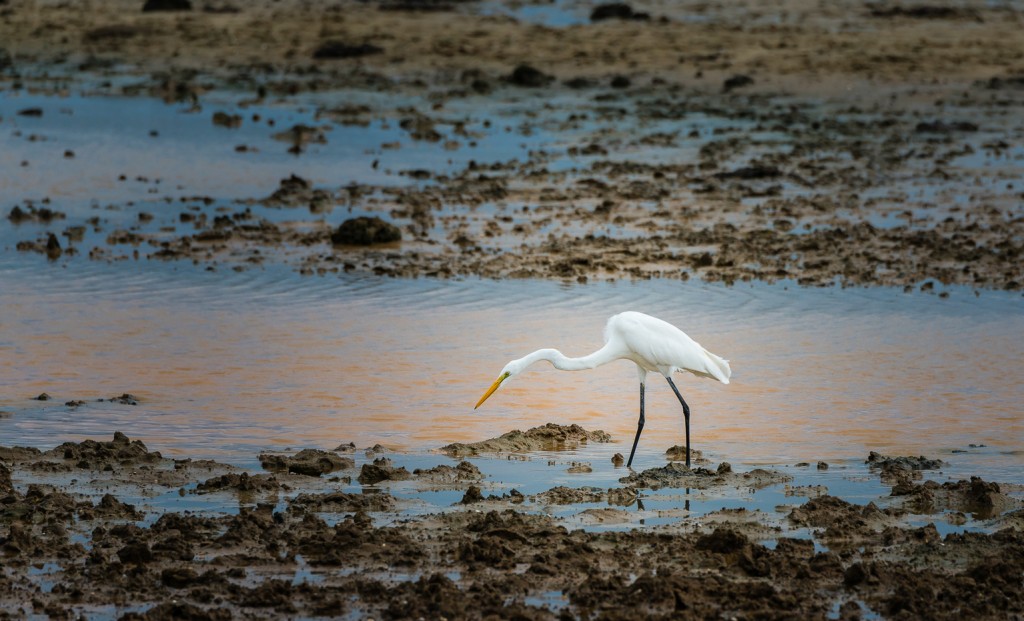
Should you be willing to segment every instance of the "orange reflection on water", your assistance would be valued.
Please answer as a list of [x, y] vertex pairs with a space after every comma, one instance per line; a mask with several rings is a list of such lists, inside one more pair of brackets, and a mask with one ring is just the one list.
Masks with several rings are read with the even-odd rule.
[[[482, 439], [550, 422], [606, 429], [627, 449], [637, 426], [638, 388], [635, 367], [625, 360], [582, 373], [560, 372], [543, 363], [522, 374], [475, 412], [473, 406], [507, 361], [541, 347], [556, 347], [575, 357], [599, 348], [605, 318], [637, 302], [634, 288], [516, 286], [505, 300], [501, 283], [438, 283], [422, 301], [328, 286], [315, 296], [265, 299], [242, 287], [223, 299], [214, 284], [193, 285], [163, 294], [145, 289], [113, 296], [75, 294], [5, 282], [0, 370], [6, 385], [1, 406], [17, 414], [0, 422], [4, 437], [51, 445], [69, 438], [107, 436], [116, 429], [154, 444], [169, 454], [219, 454], [259, 447], [333, 447], [343, 442], [419, 449]], [[824, 293], [763, 291], [769, 302], [723, 292], [699, 314], [682, 312], [704, 300], [696, 286], [684, 296], [662, 284], [663, 291], [644, 295], [638, 308], [677, 323], [707, 348], [731, 360], [734, 373], [730, 386], [684, 374], [676, 381], [691, 407], [694, 445], [723, 459], [774, 461], [863, 456], [870, 450], [915, 453], [976, 443], [1016, 450], [1024, 436], [1020, 407], [1024, 394], [1016, 376], [1023, 360], [1016, 335], [1024, 333], [1024, 318], [1013, 313], [930, 312], [927, 305], [949, 302], [915, 299], [909, 310], [890, 297], [857, 299], [852, 306], [820, 300]], [[647, 393], [647, 420], [640, 450], [658, 454], [683, 440], [682, 411], [666, 383], [652, 374]], [[127, 391], [141, 397], [137, 408], [92, 402]], [[55, 398], [50, 403], [27, 400], [44, 390]], [[62, 405], [73, 398], [91, 402], [77, 409]], [[474, 287], [488, 287], [487, 296], [471, 295]]]

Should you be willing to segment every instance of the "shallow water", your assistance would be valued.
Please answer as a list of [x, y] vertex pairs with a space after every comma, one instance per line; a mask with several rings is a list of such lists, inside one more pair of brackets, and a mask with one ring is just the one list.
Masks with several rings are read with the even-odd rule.
[[[643, 310], [676, 323], [709, 349], [731, 360], [734, 373], [731, 385], [683, 375], [677, 381], [693, 410], [693, 444], [717, 460], [772, 464], [865, 457], [868, 452], [946, 454], [964, 448], [972, 460], [1022, 467], [1024, 387], [1013, 379], [1024, 358], [1018, 341], [1024, 327], [1020, 296], [957, 290], [948, 298], [889, 290], [800, 289], [765, 285], [725, 287], [695, 283], [657, 282], [563, 285], [551, 282], [398, 280], [351, 277], [303, 278], [281, 267], [243, 273], [208, 273], [194, 267], [141, 261], [112, 266], [81, 262], [55, 267], [9, 255], [0, 264], [0, 375], [3, 379], [0, 426], [3, 443], [51, 446], [65, 440], [106, 436], [117, 429], [171, 455], [208, 456], [249, 463], [260, 448], [309, 447], [332, 448], [343, 441], [421, 451], [455, 441], [473, 441], [548, 422], [606, 429], [625, 451], [636, 427], [637, 383], [633, 363], [622, 361], [588, 372], [566, 373], [538, 364], [474, 411], [473, 406], [507, 360], [548, 345], [579, 356], [599, 347], [605, 318], [623, 309]], [[646, 425], [636, 465], [660, 465], [665, 448], [682, 442], [682, 415], [666, 383], [650, 377]], [[94, 401], [126, 392], [140, 397], [137, 407]], [[70, 399], [87, 401], [77, 408], [64, 405]], [[52, 401], [31, 400], [46, 391]]]
[[[537, 114], [535, 98], [515, 96], [477, 108], [462, 102], [444, 110], [443, 133], [462, 123], [468, 132], [458, 148], [414, 140], [389, 116], [350, 126], [317, 117], [330, 101], [242, 103], [240, 94], [209, 95], [201, 112], [147, 98], [42, 95], [19, 90], [0, 93], [0, 183], [9, 201], [53, 200], [50, 206], [70, 216], [50, 224], [0, 222], [0, 402], [2, 443], [51, 446], [68, 439], [107, 436], [116, 428], [172, 455], [202, 455], [249, 464], [263, 447], [333, 447], [344, 441], [419, 451], [550, 422], [605, 428], [624, 451], [635, 430], [638, 392], [635, 369], [628, 361], [573, 375], [539, 365], [496, 394], [477, 412], [472, 406], [508, 360], [544, 346], [580, 356], [600, 347], [603, 322], [613, 313], [632, 308], [664, 317], [734, 364], [732, 385], [686, 376], [678, 382], [693, 410], [693, 443], [714, 459], [768, 464], [863, 458], [869, 452], [961, 454], [989, 467], [1022, 467], [1024, 388], [1019, 381], [1024, 299], [1014, 294], [948, 289], [949, 298], [884, 289], [803, 289], [782, 285], [718, 285], [655, 281], [577, 285], [529, 281], [384, 280], [357, 276], [301, 277], [285, 266], [268, 266], [241, 273], [131, 258], [109, 264], [77, 256], [50, 263], [36, 254], [14, 252], [13, 244], [101, 213], [104, 231], [87, 230], [83, 250], [117, 227], [135, 225], [141, 209], [155, 214], [151, 228], [177, 225], [182, 196], [211, 195], [214, 211], [239, 197], [264, 196], [293, 171], [329, 188], [355, 181], [392, 186], [411, 182], [401, 171], [429, 161], [435, 173], [463, 167], [470, 158], [493, 162], [532, 158], [539, 146], [560, 154], [595, 130], [630, 157], [658, 157], [658, 149], [631, 149], [619, 122], [601, 118], [596, 101], [590, 119], [566, 124]], [[682, 442], [682, 413], [666, 384], [652, 376], [637, 466], [660, 465], [664, 448]], [[271, 135], [298, 123], [330, 125], [327, 141], [296, 157]], [[695, 111], [676, 128], [741, 126], [745, 135], [757, 135], [750, 121], [726, 120]], [[214, 126], [209, 116], [220, 108], [245, 114], [238, 130]], [[141, 398], [138, 407], [96, 401], [126, 392]], [[295, 217], [287, 210], [260, 208], [258, 216], [278, 221]], [[548, 166], [586, 166], [590, 160], [559, 155]], [[696, 151], [709, 134], [675, 148]], [[668, 131], [655, 119], [642, 131]], [[42, 116], [17, 114], [36, 106]], [[45, 390], [53, 401], [31, 400]]]

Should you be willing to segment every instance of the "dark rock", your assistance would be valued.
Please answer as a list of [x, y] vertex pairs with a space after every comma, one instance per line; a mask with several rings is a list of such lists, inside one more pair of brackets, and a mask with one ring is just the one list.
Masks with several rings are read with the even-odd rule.
[[51, 399], [51, 397], [48, 393], [44, 392], [38, 395], [38, 396], [33, 399], [35, 400], [42, 401], [46, 401]]
[[42, 108], [38, 107], [28, 107], [30, 108], [25, 108], [18, 111], [17, 114], [21, 116], [35, 117], [39, 117], [43, 116], [43, 112]]
[[314, 52], [313, 59], [341, 59], [362, 57], [377, 54], [383, 53], [383, 49], [377, 46], [371, 44], [365, 43], [358, 45], [350, 45], [340, 41], [330, 41], [322, 43]]
[[146, 0], [146, 1], [141, 11], [146, 12], [185, 11], [192, 11], [192, 5], [190, 0]]
[[401, 232], [399, 228], [377, 217], [368, 217], [364, 216], [345, 220], [331, 236], [331, 241], [335, 244], [362, 245], [368, 245], [401, 241]]
[[729, 92], [735, 89], [745, 87], [753, 84], [754, 80], [750, 76], [739, 74], [740, 75], [735, 75], [725, 80], [723, 84], [723, 92]]
[[610, 83], [610, 87], [618, 89], [623, 89], [628, 88], [631, 84], [630, 78], [623, 76], [615, 76]]
[[552, 82], [554, 78], [529, 65], [521, 64], [514, 69], [507, 79], [512, 84], [518, 86], [532, 88], [537, 88], [546, 86]]
[[625, 3], [612, 2], [598, 5], [591, 11], [590, 20], [594, 22], [611, 19], [630, 20], [646, 20], [650, 19], [649, 13], [635, 12], [632, 7]]

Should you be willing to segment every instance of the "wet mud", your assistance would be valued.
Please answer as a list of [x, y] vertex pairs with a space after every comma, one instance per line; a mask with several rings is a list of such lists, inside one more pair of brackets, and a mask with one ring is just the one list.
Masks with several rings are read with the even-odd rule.
[[[573, 281], [662, 278], [714, 281], [791, 281], [804, 285], [889, 285], [938, 292], [946, 285], [1016, 290], [1024, 286], [1020, 176], [1024, 96], [1017, 50], [1024, 46], [1024, 12], [1008, 4], [962, 8], [783, 3], [775, 17], [747, 3], [602, 5], [589, 12], [565, 7], [558, 26], [533, 24], [517, 2], [351, 3], [329, 9], [295, 2], [265, 2], [144, 12], [133, 2], [40, 5], [22, 1], [5, 4], [0, 25], [2, 89], [59, 92], [70, 79], [99, 94], [158, 96], [202, 115], [217, 93], [242, 93], [234, 105], [217, 101], [211, 124], [238, 153], [250, 151], [229, 133], [260, 120], [248, 107], [293, 103], [316, 109], [310, 122], [266, 129], [298, 159], [271, 196], [205, 197], [152, 189], [182, 213], [148, 215], [128, 228], [94, 217], [62, 219], [61, 205], [39, 207], [40, 196], [6, 208], [10, 222], [60, 222], [67, 230], [19, 237], [17, 248], [55, 261], [148, 258], [243, 270], [280, 260], [305, 274], [364, 272], [395, 276], [545, 278]], [[402, 137], [383, 141], [362, 155], [369, 174], [391, 153], [423, 149], [432, 154], [387, 171], [389, 183], [316, 184], [303, 177], [302, 164], [318, 146], [345, 141], [344, 129], [397, 127]], [[498, 138], [522, 143], [514, 155], [496, 158], [473, 149]], [[33, 106], [18, 113], [19, 135], [32, 140], [30, 123], [50, 112]], [[73, 241], [84, 226], [106, 232], [106, 243]], [[141, 213], [140, 205], [127, 201], [107, 208]]]
[[[546, 507], [586, 505], [579, 515], [586, 525], [615, 524], [627, 507], [643, 503], [646, 485], [669, 474], [669, 485], [700, 485], [711, 494], [756, 481], [781, 487], [785, 477], [764, 481], [768, 471], [734, 472], [727, 464], [688, 472], [678, 463], [622, 478], [621, 488], [555, 487], [526, 499], [519, 493], [482, 497], [479, 486], [485, 478], [472, 462], [441, 463], [396, 477], [386, 457], [371, 463], [397, 480], [434, 490], [438, 484], [465, 491], [467, 499], [441, 511], [408, 513], [408, 503], [377, 482], [363, 484], [363, 493], [323, 490], [309, 474], [253, 474], [212, 462], [168, 459], [119, 433], [110, 441], [67, 442], [49, 451], [15, 447], [0, 447], [0, 548], [5, 568], [0, 577], [0, 610], [7, 616], [174, 618], [219, 619], [349, 615], [378, 618], [554, 619], [581, 618], [714, 618], [722, 616], [773, 618], [848, 618], [955, 618], [969, 601], [972, 618], [1005, 618], [1024, 613], [1024, 602], [1016, 578], [1024, 569], [1024, 526], [1018, 500], [1000, 492], [1000, 484], [979, 480], [914, 485], [927, 489], [933, 502], [899, 506], [859, 505], [825, 494], [777, 511], [791, 529], [771, 528], [757, 511], [725, 510], [663, 526], [608, 531], [572, 527]], [[237, 501], [217, 511], [151, 511], [117, 498], [140, 485], [237, 495]], [[988, 531], [939, 534], [934, 523], [918, 527], [908, 518], [924, 512], [937, 518], [981, 505], [988, 508]], [[80, 474], [59, 484], [32, 483], [42, 474], [68, 469]], [[87, 480], [104, 479], [103, 492]], [[168, 479], [143, 475], [166, 470]]]
[[611, 437], [603, 431], [588, 431], [576, 424], [568, 426], [550, 423], [546, 425], [530, 429], [525, 432], [518, 430], [511, 431], [499, 437], [473, 443], [453, 443], [440, 448], [441, 452], [453, 457], [460, 457], [488, 453], [518, 453], [542, 450], [554, 450], [572, 448], [590, 442], [611, 442]]

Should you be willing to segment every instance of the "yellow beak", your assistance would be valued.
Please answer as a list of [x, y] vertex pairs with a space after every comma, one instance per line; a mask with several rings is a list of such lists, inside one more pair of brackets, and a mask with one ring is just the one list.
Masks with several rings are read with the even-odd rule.
[[474, 407], [475, 410], [481, 406], [499, 387], [503, 381], [509, 377], [510, 373], [504, 373], [495, 381], [480, 399]]

